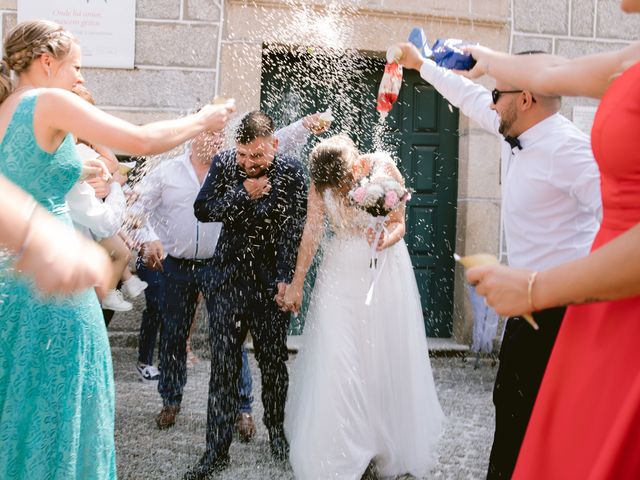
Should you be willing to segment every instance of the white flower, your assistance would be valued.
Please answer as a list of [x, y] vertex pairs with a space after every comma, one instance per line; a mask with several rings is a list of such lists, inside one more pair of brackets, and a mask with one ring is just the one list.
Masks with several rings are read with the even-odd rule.
[[375, 183], [371, 183], [367, 188], [363, 203], [366, 205], [372, 206], [376, 204], [379, 199], [384, 196], [385, 193], [383, 187]]

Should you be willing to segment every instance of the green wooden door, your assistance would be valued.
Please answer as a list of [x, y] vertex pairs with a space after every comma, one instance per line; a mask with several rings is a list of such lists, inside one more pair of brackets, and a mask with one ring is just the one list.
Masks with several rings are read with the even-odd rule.
[[402, 140], [399, 155], [401, 169], [410, 186], [415, 190], [407, 209], [407, 234], [405, 238], [412, 260], [422, 301], [425, 323], [429, 336], [450, 337], [452, 332], [454, 251], [456, 229], [458, 150], [458, 112], [443, 99], [432, 86], [425, 83], [414, 70], [404, 74], [404, 83], [398, 103], [395, 107], [394, 116]]
[[[263, 51], [262, 68], [261, 109], [272, 115], [280, 127], [305, 115], [331, 107], [336, 119], [329, 134], [345, 132], [355, 141], [362, 152], [370, 151], [383, 140], [384, 148], [399, 158], [399, 167], [415, 192], [407, 210], [407, 234], [405, 238], [411, 255], [421, 296], [426, 329], [429, 336], [446, 337], [451, 336], [453, 296], [453, 263], [452, 256], [455, 239], [457, 185], [457, 110], [451, 108], [433, 88], [423, 82], [415, 71], [405, 71], [403, 87], [399, 98], [381, 132], [375, 107], [376, 94], [385, 63], [374, 56], [355, 52], [328, 52], [306, 49], [297, 50], [267, 45]], [[304, 313], [292, 322], [292, 333], [300, 333], [304, 319]], [[300, 151], [303, 161], [318, 139], [313, 138]], [[311, 286], [316, 272], [311, 272], [309, 279]]]

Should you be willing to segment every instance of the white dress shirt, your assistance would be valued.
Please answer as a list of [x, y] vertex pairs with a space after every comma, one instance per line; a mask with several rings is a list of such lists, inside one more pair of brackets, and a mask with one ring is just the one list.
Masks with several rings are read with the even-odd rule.
[[306, 143], [310, 134], [310, 133], [303, 125], [302, 119], [295, 122], [276, 131], [275, 134], [279, 141], [277, 152], [280, 154], [284, 154], [297, 157]]
[[143, 212], [147, 217], [147, 222], [139, 231], [137, 237], [141, 242], [154, 241], [158, 240], [162, 243], [165, 253], [174, 257], [184, 259], [207, 259], [212, 257], [221, 231], [221, 223], [201, 223], [195, 218], [193, 205], [201, 187], [200, 182], [189, 158], [190, 149], [181, 155], [162, 162], [136, 185], [135, 191], [140, 195], [132, 209], [137, 214]]
[[541, 270], [588, 255], [601, 218], [601, 202], [599, 170], [592, 154], [589, 136], [580, 131], [573, 123], [558, 113], [545, 119], [521, 134], [518, 138], [522, 147], [512, 149], [499, 132], [499, 114], [490, 108], [492, 101], [491, 94], [486, 88], [439, 66], [427, 59], [420, 70], [420, 75], [451, 103], [489, 132], [502, 139], [501, 162], [502, 212], [509, 263], [511, 266]]
[[[147, 222], [138, 232], [136, 236], [139, 241], [144, 242], [160, 240], [166, 254], [183, 259], [207, 259], [213, 256], [221, 230], [222, 224], [218, 222], [201, 223], [195, 218], [193, 205], [202, 186], [189, 158], [191, 150], [187, 149], [185, 153], [177, 157], [162, 162], [136, 185], [135, 190], [140, 196], [131, 210], [136, 214], [146, 214]], [[279, 141], [278, 152], [285, 153], [295, 149], [299, 143], [306, 142], [309, 132], [303, 127], [302, 122], [298, 121], [276, 132]]]

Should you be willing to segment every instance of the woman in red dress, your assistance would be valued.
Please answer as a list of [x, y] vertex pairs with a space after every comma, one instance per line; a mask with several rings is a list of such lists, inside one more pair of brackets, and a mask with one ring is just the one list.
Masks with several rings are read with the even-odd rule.
[[[640, 479], [640, 291], [640, 41], [619, 51], [566, 60], [549, 55], [509, 56], [478, 47], [470, 49], [478, 64], [468, 76], [476, 76], [485, 73], [520, 88], [544, 94], [602, 97], [592, 128], [592, 147], [601, 172], [604, 216], [590, 256], [540, 273], [503, 267], [477, 267], [468, 271], [468, 279], [496, 310], [503, 315], [521, 314], [558, 305], [575, 304], [568, 308], [540, 389], [514, 474], [516, 479]], [[620, 7], [627, 12], [640, 12], [640, 0], [623, 0]]]

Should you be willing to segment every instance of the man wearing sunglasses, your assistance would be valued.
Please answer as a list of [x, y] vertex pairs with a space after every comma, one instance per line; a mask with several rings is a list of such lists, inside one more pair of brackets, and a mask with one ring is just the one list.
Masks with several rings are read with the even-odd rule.
[[[495, 89], [491, 91], [424, 58], [412, 44], [402, 44], [402, 65], [416, 70], [446, 99], [463, 113], [501, 140], [502, 219], [505, 233], [509, 265], [539, 271], [587, 255], [599, 226], [601, 207], [599, 173], [591, 151], [589, 137], [581, 132], [573, 123], [560, 114], [561, 98], [543, 96], [498, 82]], [[500, 353], [500, 364], [496, 379], [493, 398], [496, 410], [496, 426], [487, 479], [510, 479], [512, 474], [533, 406], [564, 312], [564, 307], [536, 312], [534, 316], [541, 329], [535, 332], [522, 317], [508, 318]]]

